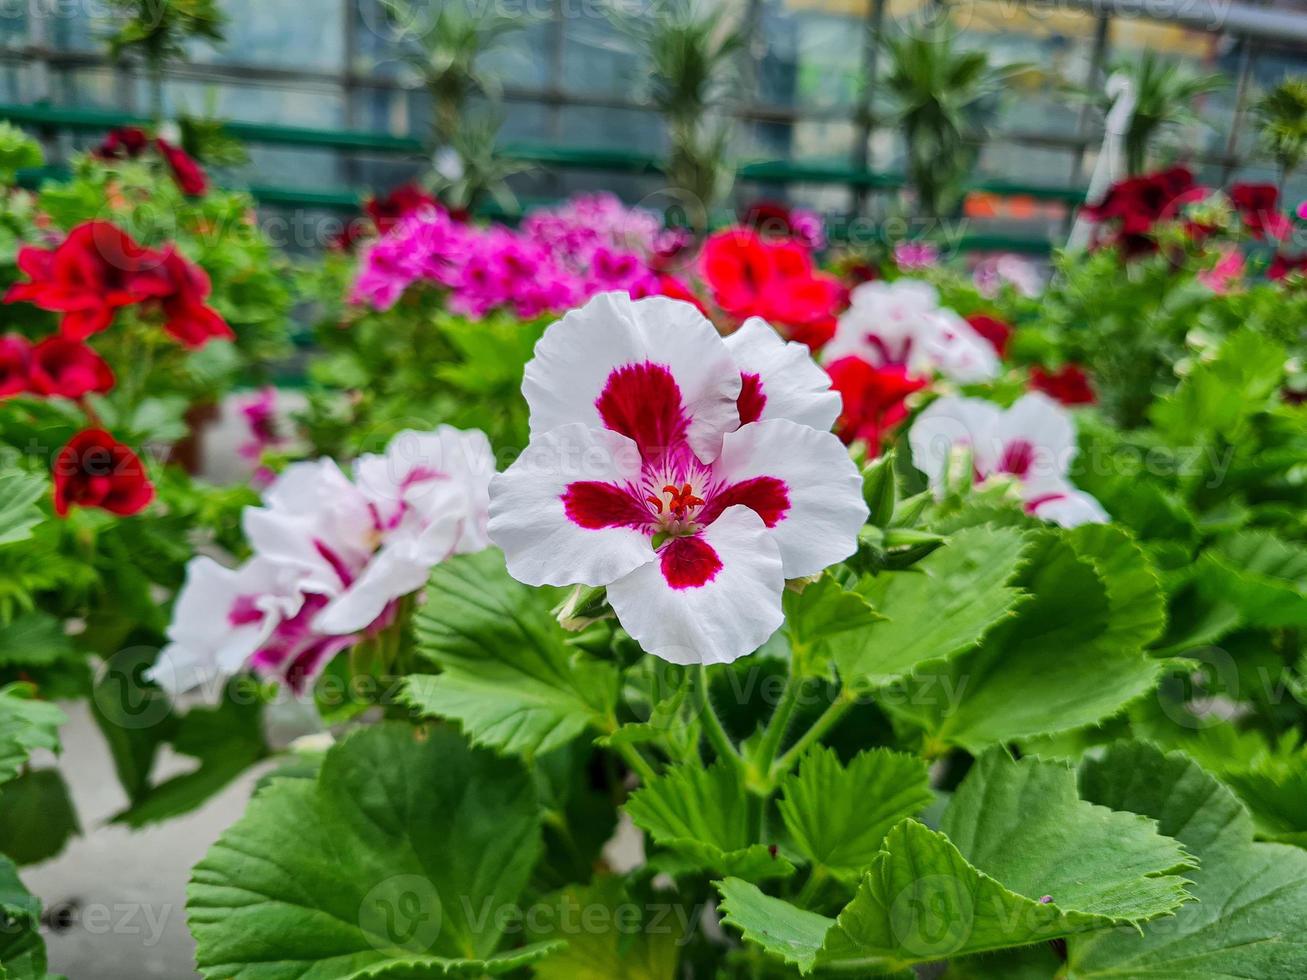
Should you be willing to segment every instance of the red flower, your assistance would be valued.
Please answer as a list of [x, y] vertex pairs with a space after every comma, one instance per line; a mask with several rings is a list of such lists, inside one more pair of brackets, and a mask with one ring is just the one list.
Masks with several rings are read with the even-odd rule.
[[133, 159], [139, 157], [145, 150], [149, 142], [149, 136], [140, 127], [128, 126], [111, 129], [97, 149], [93, 151], [93, 156], [103, 160], [120, 159]]
[[32, 348], [29, 375], [30, 391], [45, 396], [59, 396], [76, 400], [91, 392], [104, 393], [112, 389], [115, 382], [114, 374], [107, 363], [93, 350], [83, 343], [56, 334], [41, 341]]
[[66, 515], [71, 506], [97, 507], [122, 516], [129, 516], [138, 512], [148, 505], [154, 497], [154, 488], [147, 477], [142, 461], [130, 448], [116, 441], [109, 433], [99, 429], [88, 429], [77, 434], [57, 455], [53, 468], [55, 512], [61, 517]]
[[972, 328], [993, 346], [1001, 358], [1005, 356], [1007, 347], [1013, 332], [1012, 326], [1001, 320], [985, 314], [972, 314], [965, 318]]
[[64, 314], [59, 328], [69, 339], [82, 340], [109, 327], [118, 308], [162, 295], [169, 288], [158, 272], [159, 255], [142, 247], [116, 226], [104, 221], [88, 221], [74, 228], [63, 242], [53, 250], [25, 246], [18, 251], [17, 265], [29, 278], [28, 282], [15, 284], [5, 295], [4, 302], [29, 302], [42, 309]]
[[1294, 257], [1290, 257], [1278, 252], [1274, 257], [1267, 271], [1267, 275], [1270, 280], [1277, 281], [1282, 280], [1292, 273], [1307, 273], [1307, 253]]
[[827, 366], [833, 389], [841, 394], [843, 409], [835, 430], [846, 443], [861, 440], [865, 441], [872, 455], [878, 455], [885, 440], [907, 415], [906, 397], [929, 383], [924, 379], [909, 376], [904, 365], [875, 366], [857, 357], [850, 356], [838, 360]]
[[1092, 404], [1097, 400], [1090, 383], [1089, 377], [1077, 364], [1067, 364], [1055, 372], [1050, 372], [1039, 366], [1032, 368], [1030, 384], [1033, 389], [1043, 392], [1062, 404], [1070, 406]]
[[169, 287], [168, 293], [161, 297], [160, 304], [164, 319], [164, 329], [185, 346], [192, 348], [202, 347], [211, 339], [234, 339], [235, 334], [220, 314], [206, 304], [212, 289], [208, 275], [199, 265], [189, 262], [174, 248], [170, 247], [163, 255], [161, 270]]
[[790, 338], [806, 344], [815, 350], [827, 342], [834, 333], [837, 308], [845, 301], [845, 290], [835, 278], [814, 271], [809, 250], [795, 241], [767, 242], [752, 230], [738, 227], [715, 233], [704, 243], [703, 272], [717, 305], [737, 320], [758, 315], [781, 329]]
[[394, 189], [383, 198], [369, 198], [364, 204], [364, 210], [372, 219], [379, 233], [384, 234], [389, 231], [403, 218], [424, 208], [439, 208], [436, 198], [415, 184], [408, 183]]
[[1279, 191], [1273, 184], [1238, 183], [1230, 187], [1229, 196], [1245, 227], [1255, 238], [1262, 239], [1269, 235], [1275, 239], [1287, 238], [1292, 228], [1288, 217], [1278, 210]]
[[156, 141], [157, 148], [170, 168], [177, 184], [184, 194], [191, 196], [202, 196], [208, 190], [208, 180], [207, 176], [196, 160], [183, 149], [159, 137]]
[[674, 276], [667, 274], [659, 274], [657, 278], [657, 290], [655, 294], [691, 303], [706, 316], [710, 316], [703, 302], [689, 287], [685, 282]]
[[17, 334], [11, 333], [0, 337], [0, 399], [28, 391], [31, 345], [26, 338]]
[[1164, 171], [1127, 179], [1114, 184], [1097, 205], [1086, 205], [1083, 210], [1086, 215], [1101, 224], [1114, 223], [1114, 232], [1103, 239], [1103, 243], [1119, 245], [1128, 256], [1153, 251], [1157, 248], [1150, 234], [1157, 222], [1176, 218], [1185, 205], [1201, 200], [1208, 191], [1195, 183], [1192, 172], [1181, 165]]

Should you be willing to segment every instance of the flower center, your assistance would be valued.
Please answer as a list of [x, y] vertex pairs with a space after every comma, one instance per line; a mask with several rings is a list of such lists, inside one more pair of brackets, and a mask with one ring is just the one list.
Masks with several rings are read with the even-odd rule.
[[645, 499], [655, 513], [655, 521], [659, 532], [674, 535], [690, 534], [695, 531], [694, 520], [705, 503], [705, 499], [697, 493], [691, 482], [682, 481], [678, 483], [668, 483], [663, 485], [660, 492], [654, 492], [653, 485], [649, 487]]

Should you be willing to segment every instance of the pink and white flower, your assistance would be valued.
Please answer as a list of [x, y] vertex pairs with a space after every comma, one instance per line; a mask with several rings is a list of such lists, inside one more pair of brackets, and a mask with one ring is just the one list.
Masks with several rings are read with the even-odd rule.
[[454, 553], [477, 551], [487, 546], [488, 486], [494, 471], [493, 453], [484, 434], [441, 427], [432, 433], [400, 432], [381, 455], [363, 455], [356, 463], [352, 480], [330, 459], [292, 464], [266, 491], [263, 506], [245, 510], [243, 526], [255, 557], [239, 569], [230, 571], [207, 557], [194, 559], [167, 634], [170, 640], [152, 674], [165, 689], [179, 690], [234, 673], [245, 665], [298, 691], [305, 689], [335, 654], [392, 624], [398, 600], [423, 587], [432, 567]]
[[857, 469], [829, 428], [840, 403], [814, 365], [756, 321], [727, 342], [693, 305], [661, 297], [632, 300], [621, 293], [604, 293], [549, 327], [526, 368], [523, 391], [530, 409], [531, 441], [523, 456], [491, 482], [489, 537], [504, 550], [511, 575], [528, 584], [607, 586], [608, 599], [624, 628], [650, 653], [680, 664], [730, 662], [758, 648], [782, 623], [781, 594], [786, 579], [811, 575], [851, 554], [867, 513]]
[[880, 280], [861, 284], [851, 292], [849, 307], [839, 318], [835, 336], [822, 352], [827, 364], [852, 355], [878, 367], [903, 365], [911, 375], [928, 376], [936, 371], [957, 383], [974, 383], [996, 378], [1001, 364], [997, 350], [953, 310], [939, 306], [937, 289], [925, 281], [901, 278], [892, 282]]
[[976, 483], [1002, 479], [1013, 481], [1028, 513], [1068, 528], [1086, 523], [1107, 523], [1110, 518], [1093, 497], [1078, 490], [1068, 480], [1068, 471], [1077, 451], [1075, 425], [1068, 411], [1043, 393], [1032, 392], [1021, 397], [1007, 411], [986, 400], [951, 396], [936, 399], [916, 420], [908, 436], [915, 466], [926, 475], [933, 489], [943, 491], [952, 454], [961, 447], [969, 450]]
[[984, 258], [977, 262], [973, 272], [973, 283], [982, 295], [991, 299], [997, 297], [1004, 286], [1010, 286], [1021, 296], [1032, 298], [1039, 296], [1043, 291], [1044, 277], [1033, 263], [1017, 255], [1004, 254]]

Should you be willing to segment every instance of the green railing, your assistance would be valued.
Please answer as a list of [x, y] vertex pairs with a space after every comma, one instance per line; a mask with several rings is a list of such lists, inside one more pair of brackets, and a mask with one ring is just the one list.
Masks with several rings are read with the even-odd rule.
[[[380, 133], [236, 122], [223, 124], [232, 137], [251, 143], [390, 155], [420, 156], [425, 152], [421, 140]], [[814, 183], [836, 184], [873, 191], [892, 191], [905, 186], [903, 175], [855, 168], [840, 163], [759, 161], [741, 164], [736, 174], [739, 180], [773, 184]], [[499, 149], [503, 157], [543, 166], [651, 175], [662, 173], [662, 163], [656, 156], [628, 151], [512, 141]], [[146, 124], [148, 119], [125, 112], [88, 107], [0, 104], [0, 118], [36, 129], [52, 131], [101, 132], [117, 126]], [[367, 191], [343, 188], [316, 190], [254, 184], [247, 189], [260, 204], [277, 207], [309, 207], [346, 211], [356, 210]], [[967, 184], [967, 190], [1005, 197], [1024, 197], [1073, 205], [1083, 202], [1085, 190], [1079, 187], [1036, 185], [997, 180], [982, 180]], [[971, 250], [1008, 250], [1045, 255], [1051, 247], [1047, 240], [1025, 236], [984, 234], [963, 237], [962, 247]], [[22, 173], [22, 182], [28, 186], [61, 174], [57, 167]]]

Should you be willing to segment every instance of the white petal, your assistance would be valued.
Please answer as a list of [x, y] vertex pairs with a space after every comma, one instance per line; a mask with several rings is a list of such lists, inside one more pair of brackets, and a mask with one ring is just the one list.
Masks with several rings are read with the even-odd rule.
[[929, 337], [935, 332], [930, 318], [938, 309], [938, 293], [931, 284], [920, 280], [900, 279], [893, 282], [880, 280], [859, 285], [850, 293], [850, 306], [839, 319], [835, 336], [822, 353], [827, 364], [845, 356], [858, 356], [875, 365], [882, 365], [886, 360], [882, 347], [868, 342], [868, 335], [875, 335], [892, 354], [900, 352], [909, 340], [912, 357], [919, 358]]
[[364, 630], [381, 616], [390, 602], [416, 591], [425, 585], [433, 567], [453, 552], [462, 532], [462, 520], [451, 512], [443, 520], [431, 525], [418, 537], [402, 538], [389, 543], [376, 554], [362, 573], [343, 593], [332, 600], [312, 623], [315, 630], [332, 635], [348, 635]]
[[1033, 487], [1050, 480], [1060, 480], [1067, 473], [1076, 453], [1076, 432], [1074, 422], [1065, 408], [1042, 392], [1032, 392], [1024, 395], [1002, 414], [994, 427], [992, 440], [983, 449], [977, 448], [977, 463], [982, 472], [989, 473], [995, 466], [1008, 445], [1022, 440], [1034, 449], [1034, 459], [1024, 481]]
[[760, 518], [746, 507], [731, 507], [700, 534], [719, 556], [722, 566], [713, 579], [702, 586], [677, 589], [669, 586], [658, 561], [646, 564], [609, 586], [607, 596], [623, 627], [645, 651], [675, 664], [728, 663], [757, 650], [783, 622], [781, 603], [784, 579], [779, 553]]
[[950, 379], [961, 384], [971, 384], [993, 379], [1000, 373], [1001, 361], [994, 347], [961, 317], [951, 310], [942, 309], [930, 317], [931, 329], [923, 332], [923, 342], [918, 346], [919, 358], [914, 358], [916, 370], [926, 373], [933, 369]]
[[806, 345], [784, 341], [767, 322], [752, 316], [724, 341], [743, 373], [758, 375], [765, 400], [760, 420], [785, 418], [825, 431], [831, 429], [841, 410], [840, 394], [831, 390], [830, 377], [815, 362]]
[[1095, 498], [1068, 485], [1064, 489], [1060, 495], [1043, 496], [1031, 511], [1038, 517], [1066, 528], [1070, 528], [1089, 523], [1109, 523], [1111, 518]]
[[640, 455], [633, 441], [617, 433], [573, 423], [534, 438], [519, 459], [491, 481], [489, 538], [504, 551], [509, 572], [515, 578], [529, 585], [607, 585], [655, 558], [649, 534], [631, 527], [584, 528], [571, 520], [564, 511], [563, 493], [572, 482], [591, 481], [624, 485], [640, 479]]
[[932, 488], [938, 488], [942, 485], [952, 449], [956, 446], [969, 446], [977, 459], [994, 441], [994, 430], [1002, 413], [998, 406], [982, 399], [947, 396], [933, 401], [916, 419], [908, 435], [914, 465], [926, 476]]
[[783, 518], [767, 531], [780, 550], [786, 579], [813, 575], [855, 552], [858, 534], [869, 512], [862, 496], [862, 479], [846, 448], [834, 435], [782, 419], [750, 423], [725, 437], [721, 456], [713, 467], [713, 479], [731, 486], [758, 477], [772, 477], [784, 482], [790, 505]]
[[533, 437], [574, 422], [598, 429], [604, 427], [595, 404], [614, 370], [623, 366], [651, 362], [668, 368], [681, 392], [684, 409], [690, 420], [688, 436], [691, 447], [702, 459], [711, 460], [718, 450], [721, 434], [738, 425], [736, 402], [741, 387], [738, 369], [713, 325], [691, 304], [658, 296], [632, 301], [626, 293], [601, 293], [550, 326], [536, 346], [532, 361], [526, 366], [522, 390], [530, 409], [530, 426]]

